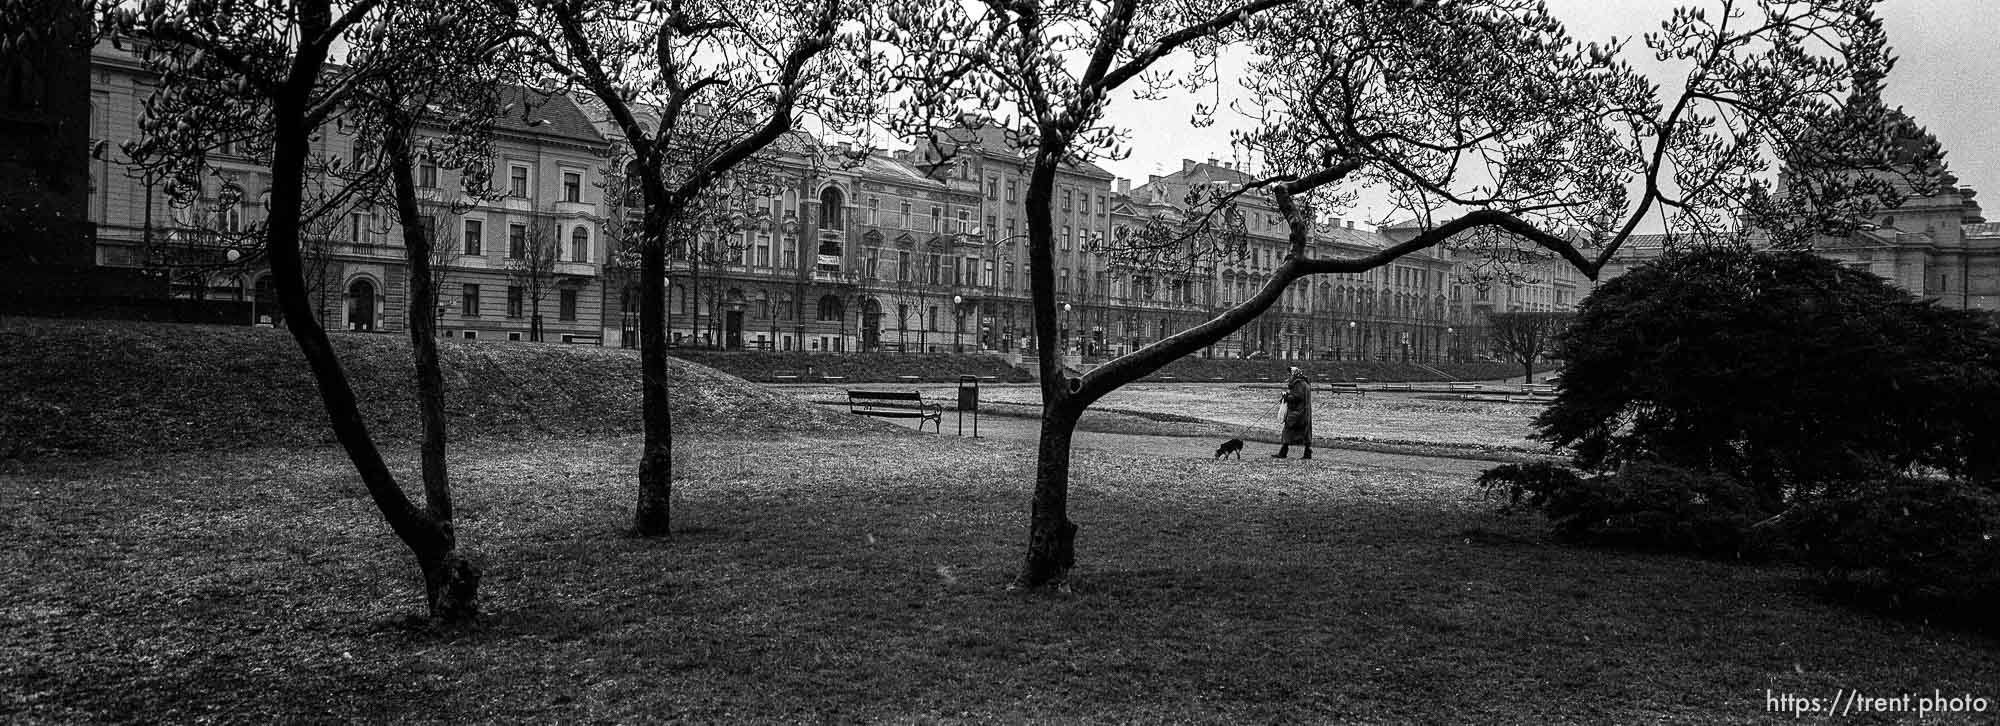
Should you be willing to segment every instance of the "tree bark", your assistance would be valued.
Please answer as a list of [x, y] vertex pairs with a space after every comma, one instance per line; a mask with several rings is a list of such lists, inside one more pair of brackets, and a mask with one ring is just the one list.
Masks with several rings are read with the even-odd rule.
[[428, 596], [434, 614], [464, 617], [476, 612], [477, 568], [457, 557], [450, 532], [413, 504], [398, 485], [367, 430], [354, 393], [325, 332], [311, 309], [300, 247], [300, 216], [311, 130], [305, 125], [307, 90], [325, 57], [325, 49], [302, 48], [286, 90], [273, 99], [272, 205], [268, 223], [268, 249], [276, 291], [290, 331], [301, 350], [314, 377], [332, 428], [373, 500], [397, 536], [408, 546], [426, 572], [427, 594], [432, 591], [431, 563], [441, 563], [449, 574], [435, 579], [439, 586], [451, 585], [449, 608], [439, 609], [440, 596]]
[[445, 388], [436, 338], [436, 314], [439, 276], [434, 268], [434, 230], [423, 224], [412, 175], [414, 163], [411, 147], [414, 119], [407, 119], [407, 124], [392, 121], [384, 136], [389, 150], [396, 205], [410, 268], [411, 302], [407, 312], [415, 366], [419, 418], [422, 430], [421, 472], [426, 498], [426, 514], [443, 538], [442, 552], [418, 554], [425, 581], [430, 616], [445, 622], [464, 622], [478, 615], [477, 592], [482, 570], [460, 554], [456, 547], [453, 503], [449, 483], [446, 456], [448, 438], [444, 399]]
[[1075, 564], [1074, 542], [1078, 527], [1067, 518], [1067, 500], [1073, 436], [1078, 416], [1061, 403], [1047, 403], [1044, 407], [1037, 447], [1036, 481], [1032, 498], [1028, 546], [1024, 563], [1013, 584], [1014, 588], [1066, 590], [1068, 586], [1068, 574]]
[[672, 470], [671, 412], [667, 377], [667, 337], [665, 321], [667, 214], [660, 199], [650, 199], [644, 220], [646, 228], [641, 249], [642, 287], [641, 314], [642, 413], [644, 434], [638, 474], [639, 487], [634, 524], [635, 534], [647, 537], [661, 537], [670, 535]]

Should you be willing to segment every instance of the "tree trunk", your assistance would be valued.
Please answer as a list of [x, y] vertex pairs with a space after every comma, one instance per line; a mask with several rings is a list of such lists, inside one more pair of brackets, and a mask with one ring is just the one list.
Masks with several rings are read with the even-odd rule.
[[[310, 131], [304, 124], [306, 100], [304, 88], [290, 88], [273, 100], [272, 208], [268, 219], [268, 250], [277, 295], [292, 334], [312, 371], [332, 428], [377, 507], [396, 534], [421, 563], [450, 563], [457, 559], [450, 533], [412, 504], [397, 484], [368, 432], [354, 393], [323, 328], [312, 313], [300, 247], [300, 219]], [[453, 607], [442, 612], [459, 615], [474, 612], [477, 568], [467, 563], [451, 566], [459, 575], [439, 579], [440, 584], [455, 584]], [[296, 62], [316, 69], [324, 58], [324, 48], [317, 53], [302, 52]]]
[[1067, 589], [1068, 574], [1075, 564], [1074, 543], [1078, 527], [1067, 518], [1067, 499], [1071, 459], [1071, 446], [1078, 416], [1061, 408], [1056, 404], [1045, 405], [1037, 448], [1036, 482], [1032, 498], [1028, 548], [1023, 566], [1011, 587], [1035, 589]]
[[[410, 266], [411, 299], [407, 312], [416, 375], [418, 411], [422, 430], [421, 473], [426, 496], [427, 514], [447, 540], [447, 548], [455, 548], [454, 508], [449, 484], [446, 454], [448, 439], [444, 397], [445, 389], [436, 337], [438, 287], [441, 275], [435, 267], [434, 231], [423, 224], [411, 171], [414, 164], [411, 147], [414, 119], [408, 119], [409, 125], [391, 123], [385, 133], [385, 144], [389, 149], [397, 210], [404, 237], [406, 256]], [[434, 614], [437, 594], [434, 586], [431, 591]], [[430, 566], [426, 563], [427, 583], [431, 583]], [[472, 573], [476, 587], [477, 570]]]
[[1527, 358], [1523, 360], [1524, 368], [1524, 382], [1528, 384], [1534, 383], [1533, 375], [1534, 371], [1532, 358]]
[[427, 602], [431, 617], [446, 623], [470, 622], [478, 616], [477, 593], [482, 574], [481, 568], [454, 550], [447, 550], [435, 558], [420, 558], [420, 566], [425, 577]]
[[642, 355], [642, 414], [644, 421], [644, 436], [638, 473], [639, 485], [634, 528], [636, 534], [648, 537], [668, 536], [670, 532], [671, 462], [671, 418], [667, 377], [667, 334], [665, 322], [666, 216], [659, 199], [649, 199], [642, 249], [641, 351]]

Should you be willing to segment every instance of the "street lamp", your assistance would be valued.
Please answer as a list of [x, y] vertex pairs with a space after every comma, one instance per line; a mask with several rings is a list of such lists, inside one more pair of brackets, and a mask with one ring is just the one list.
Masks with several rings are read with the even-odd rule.
[[962, 329], [963, 307], [963, 295], [953, 295], [954, 311], [954, 353], [962, 353], [961, 334]]
[[1070, 304], [1065, 301], [1062, 305], [1062, 354], [1067, 357], [1070, 352]]
[[1347, 324], [1349, 331], [1347, 339], [1355, 343], [1357, 347], [1357, 356], [1360, 355], [1360, 348], [1357, 340], [1355, 340], [1356, 331], [1358, 327], [1358, 322], [1350, 320]]

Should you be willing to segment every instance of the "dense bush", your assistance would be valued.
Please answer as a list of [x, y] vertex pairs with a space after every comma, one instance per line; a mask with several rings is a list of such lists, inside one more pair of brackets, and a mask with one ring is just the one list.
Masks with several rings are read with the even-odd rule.
[[1938, 615], [1953, 619], [1982, 618], [1992, 628], [1995, 613], [2000, 613], [2000, 495], [1959, 482], [1908, 478], [1891, 478], [1863, 483], [1844, 492], [1803, 506], [1789, 527], [1807, 561], [1817, 567], [1824, 582], [1845, 597], [1878, 606]]
[[1557, 399], [1536, 421], [1539, 437], [1569, 451], [1585, 471], [1612, 471], [1632, 462], [1657, 461], [1755, 484], [1762, 508], [1775, 509], [1803, 496], [1922, 465], [1955, 476], [1989, 482], [2000, 469], [2000, 428], [1989, 402], [2000, 398], [1996, 361], [2000, 338], [1986, 318], [1915, 300], [1880, 277], [1805, 253], [1756, 253], [1734, 249], [1708, 249], [1664, 257], [1607, 282], [1582, 302], [1577, 320], [1561, 340], [1567, 364]]
[[1506, 493], [1510, 507], [1523, 506], [1541, 512], [1549, 520], [1554, 535], [1563, 541], [1691, 552], [1712, 556], [1762, 555], [1766, 547], [1748, 548], [1752, 525], [1770, 515], [1757, 505], [1752, 489], [1725, 476], [1691, 471], [1657, 463], [1636, 462], [1615, 473], [1585, 474], [1551, 463], [1509, 464], [1487, 471], [1479, 478], [1479, 486], [1489, 493]]

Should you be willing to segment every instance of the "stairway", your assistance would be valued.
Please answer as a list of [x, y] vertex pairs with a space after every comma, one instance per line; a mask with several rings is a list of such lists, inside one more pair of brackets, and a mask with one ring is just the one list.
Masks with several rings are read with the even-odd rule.
[[1461, 379], [1444, 371], [1420, 362], [1412, 364], [1421, 369], [1430, 372], [1439, 376], [1444, 380], [1450, 382], [1455, 382]]

